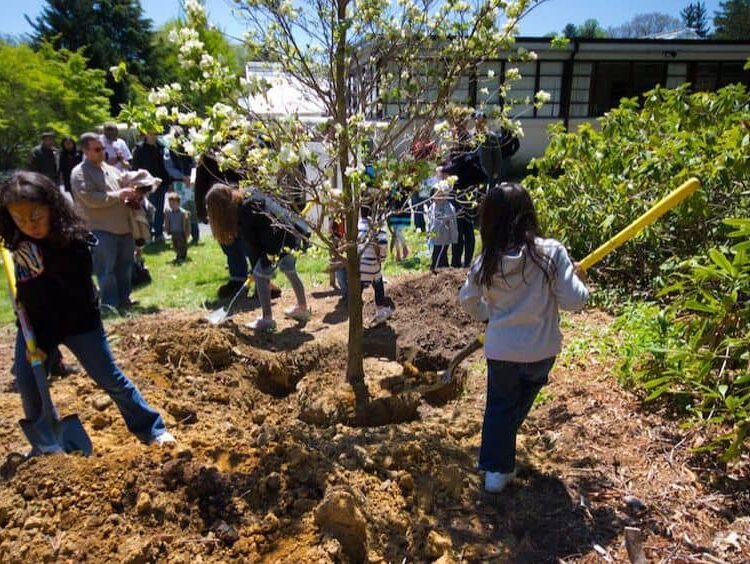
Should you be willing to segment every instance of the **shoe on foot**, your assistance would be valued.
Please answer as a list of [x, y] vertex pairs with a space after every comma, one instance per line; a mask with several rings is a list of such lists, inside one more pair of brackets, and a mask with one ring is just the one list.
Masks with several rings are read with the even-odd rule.
[[292, 308], [286, 309], [284, 312], [285, 316], [301, 323], [305, 323], [310, 319], [311, 315], [311, 311], [305, 307], [297, 306]]
[[166, 431], [154, 438], [150, 443], [160, 447], [170, 447], [176, 445], [176, 440], [172, 434]]
[[240, 289], [244, 285], [244, 280], [231, 280], [219, 287], [217, 294], [220, 299], [228, 299], [233, 297]]
[[252, 322], [246, 325], [249, 328], [262, 333], [273, 333], [276, 329], [276, 322], [272, 320], [265, 319], [261, 317]]
[[386, 321], [393, 313], [393, 309], [387, 306], [377, 308], [374, 318], [373, 316], [373, 324], [377, 325]]
[[491, 472], [487, 471], [485, 475], [485, 485], [484, 487], [486, 492], [496, 494], [502, 492], [515, 477], [515, 471], [509, 473]]

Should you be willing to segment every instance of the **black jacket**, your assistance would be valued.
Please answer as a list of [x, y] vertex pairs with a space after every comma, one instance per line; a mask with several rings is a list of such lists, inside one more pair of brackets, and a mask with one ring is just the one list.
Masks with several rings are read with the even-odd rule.
[[71, 183], [70, 181], [72, 169], [80, 163], [82, 162], [82, 154], [80, 151], [76, 150], [72, 152], [61, 150], [59, 153], [58, 166], [60, 175], [63, 181], [66, 191], [71, 192]]
[[17, 283], [17, 297], [27, 313], [39, 347], [48, 353], [67, 337], [92, 331], [101, 326], [98, 296], [92, 280], [92, 265], [91, 246], [97, 243], [91, 235], [88, 241], [75, 241], [62, 248], [53, 247], [45, 240], [23, 239], [13, 253]]
[[249, 252], [249, 260], [254, 265], [259, 259], [264, 267], [270, 263], [269, 256], [279, 256], [287, 249], [297, 249], [300, 245], [300, 240], [287, 230], [275, 225], [265, 210], [262, 202], [248, 197], [241, 205], [239, 213], [239, 221], [240, 235]]
[[221, 171], [216, 160], [210, 156], [204, 155], [198, 164], [196, 170], [196, 177], [194, 187], [194, 192], [197, 214], [200, 221], [206, 222], [208, 218], [205, 201], [207, 193], [216, 182], [238, 187], [242, 176], [234, 170], [229, 170]]
[[159, 187], [159, 191], [165, 191], [171, 183], [171, 179], [166, 169], [164, 161], [164, 148], [158, 142], [154, 145], [149, 144], [144, 141], [138, 143], [133, 152], [133, 157], [131, 163], [131, 169], [135, 170], [140, 169], [146, 169], [152, 176], [160, 178], [162, 181]]
[[54, 149], [49, 149], [40, 144], [32, 149], [29, 170], [43, 174], [57, 184], [59, 180], [58, 173], [57, 153]]

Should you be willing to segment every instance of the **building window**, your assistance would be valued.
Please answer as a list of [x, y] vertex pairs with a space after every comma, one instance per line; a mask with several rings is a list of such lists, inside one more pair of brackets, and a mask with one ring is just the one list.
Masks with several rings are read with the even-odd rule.
[[558, 117], [560, 114], [560, 105], [562, 84], [563, 62], [541, 62], [539, 65], [539, 89], [545, 91], [550, 94], [550, 101], [536, 110], [536, 117]]
[[693, 89], [696, 91], [714, 91], [717, 87], [720, 63], [696, 63], [693, 85]]
[[506, 68], [506, 73], [508, 68], [517, 68], [521, 75], [521, 79], [513, 81], [509, 83], [510, 88], [508, 94], [507, 100], [510, 105], [511, 103], [510, 114], [513, 118], [528, 118], [534, 116], [534, 111], [533, 100], [536, 90], [536, 62], [527, 63], [509, 64]]
[[503, 74], [503, 63], [499, 61], [497, 62], [490, 62], [480, 63], [477, 67], [477, 104], [481, 106], [499, 105], [500, 101], [499, 89], [501, 85], [501, 81]]
[[720, 77], [718, 83], [719, 88], [732, 84], [745, 84], [746, 86], [750, 86], [750, 71], [744, 71], [744, 63], [738, 62], [721, 62]]
[[591, 81], [591, 74], [593, 65], [590, 63], [583, 63], [575, 62], [573, 68], [573, 72], [571, 86], [570, 111], [570, 117], [588, 117], [589, 96]]
[[688, 81], [688, 63], [669, 63], [667, 66], [667, 74], [666, 87], [670, 89], [675, 88]]

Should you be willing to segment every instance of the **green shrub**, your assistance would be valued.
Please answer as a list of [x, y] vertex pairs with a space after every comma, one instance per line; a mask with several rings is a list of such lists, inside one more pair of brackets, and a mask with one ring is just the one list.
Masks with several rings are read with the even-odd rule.
[[544, 155], [530, 164], [535, 172], [523, 181], [533, 194], [541, 221], [549, 233], [565, 242], [575, 258], [582, 258], [649, 208], [652, 204], [691, 176], [698, 176], [704, 187], [620, 250], [609, 256], [592, 273], [595, 280], [633, 295], [643, 294], [653, 296], [671, 267], [679, 261], [718, 245], [724, 240], [726, 230], [720, 221], [726, 216], [746, 216], [750, 210], [750, 96], [744, 86], [734, 84], [714, 93], [691, 93], [687, 86], [671, 90], [658, 87], [644, 95], [641, 108], [638, 98], [624, 99], [620, 106], [598, 120], [596, 125], [585, 124], [574, 133], [567, 133], [561, 123], [550, 127], [551, 141]]
[[724, 448], [726, 459], [738, 456], [749, 429], [750, 399], [750, 219], [726, 219], [725, 224], [735, 229], [729, 235], [736, 243], [730, 248], [711, 248], [705, 255], [692, 258], [678, 265], [661, 294], [672, 298], [671, 304], [663, 310], [650, 303], [626, 309], [614, 325], [623, 341], [619, 350], [621, 376], [625, 382], [648, 390], [646, 400], [667, 398], [697, 422], [718, 424], [734, 429], [729, 433], [718, 437], [708, 448]]

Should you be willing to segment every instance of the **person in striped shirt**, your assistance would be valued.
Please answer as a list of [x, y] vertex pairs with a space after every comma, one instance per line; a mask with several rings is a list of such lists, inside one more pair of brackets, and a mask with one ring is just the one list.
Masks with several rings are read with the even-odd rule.
[[370, 284], [374, 287], [376, 311], [372, 324], [379, 324], [384, 322], [392, 315], [393, 311], [387, 304], [382, 273], [382, 265], [386, 258], [388, 250], [388, 241], [386, 233], [381, 226], [371, 224], [371, 207], [363, 205], [360, 212], [360, 220], [358, 226], [358, 250], [360, 257], [360, 271], [362, 290]]

